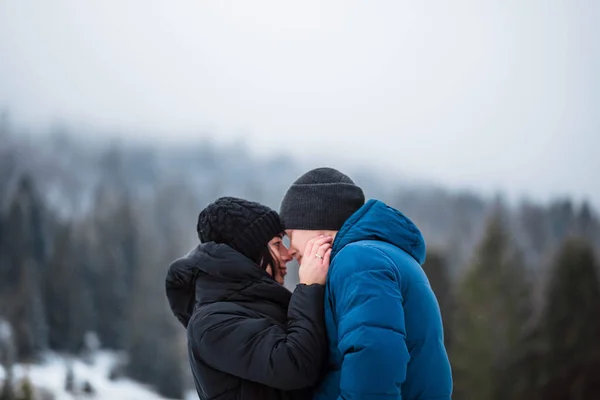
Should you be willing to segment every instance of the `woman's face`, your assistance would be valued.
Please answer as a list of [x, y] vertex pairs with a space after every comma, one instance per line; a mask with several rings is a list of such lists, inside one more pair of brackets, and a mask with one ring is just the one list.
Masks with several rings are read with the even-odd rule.
[[287, 269], [286, 264], [293, 259], [288, 250], [283, 243], [282, 237], [276, 236], [269, 243], [269, 248], [275, 261], [277, 265], [274, 267], [269, 265], [266, 270], [277, 282], [283, 285], [284, 283], [284, 278], [287, 273]]

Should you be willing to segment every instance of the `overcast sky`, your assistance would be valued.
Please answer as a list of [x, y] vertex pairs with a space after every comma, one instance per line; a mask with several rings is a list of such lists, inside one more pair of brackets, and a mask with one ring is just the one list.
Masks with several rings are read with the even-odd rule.
[[0, 0], [0, 107], [9, 110], [12, 121], [35, 129], [60, 121], [87, 124], [141, 138], [179, 140], [210, 134], [229, 142], [242, 136], [257, 154], [290, 154], [326, 165], [329, 160], [352, 160], [416, 179], [430, 179], [453, 188], [476, 188], [488, 193], [499, 188], [514, 197], [525, 194], [538, 199], [565, 194], [589, 198], [600, 208], [600, 1], [515, 0], [393, 1], [306, 0], [301, 2], [249, 0], [228, 1], [74, 0]]

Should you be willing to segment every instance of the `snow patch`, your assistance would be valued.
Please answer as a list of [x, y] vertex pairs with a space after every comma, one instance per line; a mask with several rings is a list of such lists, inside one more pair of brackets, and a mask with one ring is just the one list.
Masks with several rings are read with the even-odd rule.
[[[73, 395], [65, 390], [65, 382], [69, 363], [71, 363], [73, 370], [75, 388], [78, 393], [82, 392], [85, 382], [89, 382], [95, 392], [90, 398], [102, 400], [170, 400], [157, 394], [149, 387], [129, 379], [123, 378], [115, 380], [109, 380], [111, 369], [120, 362], [121, 358], [117, 353], [106, 351], [98, 351], [91, 358], [91, 363], [87, 364], [81, 360], [68, 357], [53, 353], [46, 354], [40, 364], [16, 364], [13, 368], [15, 383], [27, 376], [35, 387], [47, 390], [54, 394], [56, 400], [72, 400], [76, 398], [87, 398], [81, 395]], [[189, 392], [185, 396], [187, 400], [197, 399], [195, 392]], [[4, 381], [5, 373], [4, 369], [0, 368], [0, 381]]]

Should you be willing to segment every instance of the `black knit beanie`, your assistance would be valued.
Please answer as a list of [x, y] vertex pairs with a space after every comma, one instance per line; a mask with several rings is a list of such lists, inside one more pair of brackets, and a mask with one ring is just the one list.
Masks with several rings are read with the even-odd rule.
[[213, 242], [227, 244], [257, 263], [261, 253], [271, 239], [285, 230], [277, 212], [268, 207], [255, 202], [233, 197], [221, 197], [201, 211], [198, 218], [197, 229], [198, 235], [201, 242]]
[[314, 230], [339, 230], [348, 218], [364, 205], [365, 197], [363, 191], [347, 176], [334, 168], [317, 168], [306, 173], [296, 180], [288, 190], [283, 199], [280, 209], [280, 215], [287, 229]]

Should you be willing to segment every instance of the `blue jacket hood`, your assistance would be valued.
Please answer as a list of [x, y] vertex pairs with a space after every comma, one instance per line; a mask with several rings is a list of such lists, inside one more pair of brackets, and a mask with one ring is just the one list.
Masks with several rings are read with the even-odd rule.
[[332, 258], [345, 246], [355, 242], [366, 240], [374, 240], [387, 242], [403, 250], [414, 258], [421, 265], [425, 262], [426, 254], [426, 244], [421, 232], [411, 220], [399, 211], [378, 200], [371, 199], [347, 220], [336, 236], [333, 246]]

